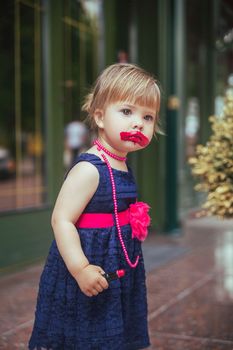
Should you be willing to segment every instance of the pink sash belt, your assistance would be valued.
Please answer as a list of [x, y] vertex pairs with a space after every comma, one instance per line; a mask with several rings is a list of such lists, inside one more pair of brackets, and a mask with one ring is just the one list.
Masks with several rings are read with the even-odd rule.
[[[103, 228], [115, 226], [114, 214], [110, 213], [83, 213], [79, 218], [75, 225], [78, 228]], [[118, 213], [119, 222], [120, 226], [126, 225], [130, 223], [129, 216], [129, 209], [126, 210]]]

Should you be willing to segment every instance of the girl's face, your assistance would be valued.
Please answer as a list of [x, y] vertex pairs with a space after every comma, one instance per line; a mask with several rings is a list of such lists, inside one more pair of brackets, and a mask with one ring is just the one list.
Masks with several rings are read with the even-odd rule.
[[[153, 137], [156, 120], [156, 114], [154, 110], [145, 106], [120, 101], [108, 105], [105, 110], [97, 109], [94, 116], [99, 129], [99, 137], [103, 139], [108, 145], [118, 152], [125, 154], [129, 152], [141, 149], [148, 145], [152, 138]], [[129, 136], [134, 134], [134, 137]]]

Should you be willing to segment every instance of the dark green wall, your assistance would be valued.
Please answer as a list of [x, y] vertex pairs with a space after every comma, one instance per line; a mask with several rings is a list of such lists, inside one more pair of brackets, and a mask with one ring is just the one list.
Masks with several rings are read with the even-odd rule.
[[103, 3], [104, 19], [104, 28], [105, 38], [104, 36], [105, 44], [105, 65], [109, 65], [116, 62], [116, 40], [117, 22], [116, 15], [115, 17], [116, 11], [116, 0], [108, 1], [105, 0]]
[[200, 19], [200, 38], [201, 44], [199, 49], [200, 51], [199, 66], [199, 76], [203, 78], [199, 82], [198, 89], [199, 87], [199, 94], [201, 117], [201, 142], [204, 143], [206, 142], [211, 133], [211, 129], [208, 117], [214, 113], [214, 101], [216, 93], [215, 89], [216, 85], [216, 47], [215, 47], [217, 32], [216, 33], [218, 13], [219, 0], [207, 0], [201, 2], [201, 13], [202, 15]]
[[53, 235], [50, 226], [51, 209], [45, 209], [43, 210], [38, 210], [30, 212], [28, 211], [11, 214], [6, 215], [0, 219], [0, 233], [1, 237], [0, 252], [0, 274], [15, 270], [25, 265], [31, 264], [43, 258], [47, 255], [49, 243], [51, 242]]

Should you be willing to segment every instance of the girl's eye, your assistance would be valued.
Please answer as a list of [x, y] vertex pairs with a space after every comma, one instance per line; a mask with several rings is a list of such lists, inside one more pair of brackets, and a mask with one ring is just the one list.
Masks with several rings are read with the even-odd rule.
[[126, 108], [124, 109], [122, 109], [122, 113], [125, 115], [130, 115], [131, 114], [131, 110]]
[[148, 121], [153, 121], [154, 120], [153, 116], [149, 115], [147, 115], [143, 118]]

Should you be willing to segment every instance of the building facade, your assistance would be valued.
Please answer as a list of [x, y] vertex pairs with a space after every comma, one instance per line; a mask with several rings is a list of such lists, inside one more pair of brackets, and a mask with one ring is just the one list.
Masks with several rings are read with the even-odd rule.
[[0, 201], [1, 271], [6, 271], [20, 265], [34, 262], [47, 254], [47, 248], [52, 238], [50, 223], [51, 212], [65, 173], [69, 156], [64, 131], [70, 122], [82, 120], [81, 106], [84, 95], [100, 71], [108, 64], [127, 61], [138, 64], [155, 75], [160, 83], [162, 92], [162, 105], [160, 117], [165, 136], [158, 136], [147, 149], [130, 156], [130, 163], [134, 170], [139, 187], [139, 198], [150, 203], [153, 229], [164, 232], [174, 232], [179, 228], [181, 219], [191, 209], [199, 205], [200, 198], [193, 190], [193, 182], [186, 159], [193, 154], [196, 143], [206, 141], [210, 133], [208, 116], [220, 110], [228, 79], [233, 70], [233, 30], [232, 18], [233, 8], [231, 1], [223, 0], [146, 0], [142, 2], [137, 0], [10, 0], [2, 3], [0, 26], [1, 87], [0, 120]]

